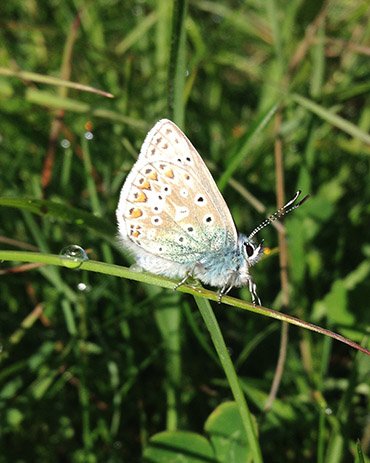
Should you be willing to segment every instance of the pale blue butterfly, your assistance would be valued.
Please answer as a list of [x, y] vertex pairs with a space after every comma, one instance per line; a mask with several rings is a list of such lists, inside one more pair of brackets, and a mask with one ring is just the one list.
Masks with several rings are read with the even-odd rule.
[[261, 304], [256, 291], [256, 286], [250, 274], [250, 267], [259, 260], [263, 252], [263, 243], [256, 245], [252, 239], [255, 234], [271, 222], [300, 206], [307, 197], [295, 204], [300, 191], [282, 208], [259, 225], [248, 237], [242, 234], [238, 234], [229, 210], [208, 169], [199, 154], [182, 131], [171, 120], [163, 119], [156, 123], [146, 136], [137, 161], [128, 176], [121, 190], [119, 203], [116, 211], [120, 236], [123, 246], [133, 255], [140, 267], [152, 273], [182, 279], [176, 287], [186, 281], [190, 275], [204, 283], [219, 288], [219, 299], [232, 288], [248, 285], [254, 303]]

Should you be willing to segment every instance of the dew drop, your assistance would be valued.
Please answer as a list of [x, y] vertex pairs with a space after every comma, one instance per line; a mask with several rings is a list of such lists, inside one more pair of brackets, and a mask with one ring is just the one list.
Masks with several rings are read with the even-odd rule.
[[141, 6], [137, 5], [132, 9], [132, 12], [135, 17], [136, 16], [141, 16], [143, 14], [143, 10]]
[[214, 14], [211, 16], [211, 20], [215, 23], [218, 24], [222, 22], [222, 17], [218, 15]]
[[81, 282], [77, 284], [77, 288], [80, 292], [84, 292], [86, 293], [90, 292], [91, 288], [90, 286], [82, 282]]
[[143, 269], [139, 264], [135, 263], [133, 264], [129, 267], [130, 269], [131, 270], [135, 272], [143, 272]]
[[89, 260], [86, 251], [81, 247], [77, 245], [68, 245], [62, 249], [59, 255], [63, 258], [66, 267], [75, 269], [80, 267], [83, 262]]
[[71, 145], [70, 141], [67, 139], [63, 139], [61, 142], [61, 147], [65, 149], [68, 149]]
[[88, 131], [86, 133], [85, 131], [84, 137], [88, 140], [92, 140], [94, 136], [92, 132]]

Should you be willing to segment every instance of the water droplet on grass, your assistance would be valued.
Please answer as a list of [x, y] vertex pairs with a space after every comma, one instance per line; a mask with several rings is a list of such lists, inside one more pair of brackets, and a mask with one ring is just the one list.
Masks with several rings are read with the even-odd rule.
[[63, 258], [66, 267], [75, 269], [80, 267], [83, 262], [89, 260], [86, 251], [81, 247], [77, 245], [68, 245], [62, 249], [59, 255]]
[[71, 145], [70, 141], [67, 139], [63, 139], [61, 142], [61, 144], [62, 148], [66, 149], [70, 147]]
[[90, 291], [91, 289], [92, 288], [88, 285], [82, 282], [81, 282], [77, 284], [77, 288], [80, 292], [84, 292], [86, 293]]

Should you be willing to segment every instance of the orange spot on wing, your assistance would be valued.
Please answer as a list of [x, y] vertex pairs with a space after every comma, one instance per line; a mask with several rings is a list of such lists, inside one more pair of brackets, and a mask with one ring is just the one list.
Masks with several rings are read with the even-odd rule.
[[151, 180], [156, 180], [154, 181], [158, 180], [158, 176], [156, 172], [154, 171], [153, 171], [147, 175], [147, 178]]
[[145, 193], [142, 191], [141, 191], [134, 194], [134, 202], [145, 202], [147, 201], [147, 197]]
[[139, 180], [139, 183], [138, 188], [143, 189], [151, 190], [149, 189], [151, 189], [150, 182], [147, 180], [143, 179], [142, 178], [140, 182]]
[[168, 168], [164, 173], [165, 176], [169, 178], [174, 178], [174, 173], [172, 169]]
[[131, 208], [129, 211], [129, 217], [132, 218], [137, 218], [143, 215], [141, 209], [137, 208]]

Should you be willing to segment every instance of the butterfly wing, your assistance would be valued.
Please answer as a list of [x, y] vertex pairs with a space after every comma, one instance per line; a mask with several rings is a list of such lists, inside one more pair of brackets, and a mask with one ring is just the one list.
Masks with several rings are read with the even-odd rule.
[[138, 160], [127, 177], [121, 192], [117, 213], [120, 234], [124, 240], [128, 240], [150, 254], [178, 263], [196, 263], [206, 253], [216, 253], [226, 247], [235, 247], [237, 242], [237, 232], [229, 210], [208, 169], [198, 153], [183, 132], [171, 121], [162, 119], [149, 132], [143, 144]]

